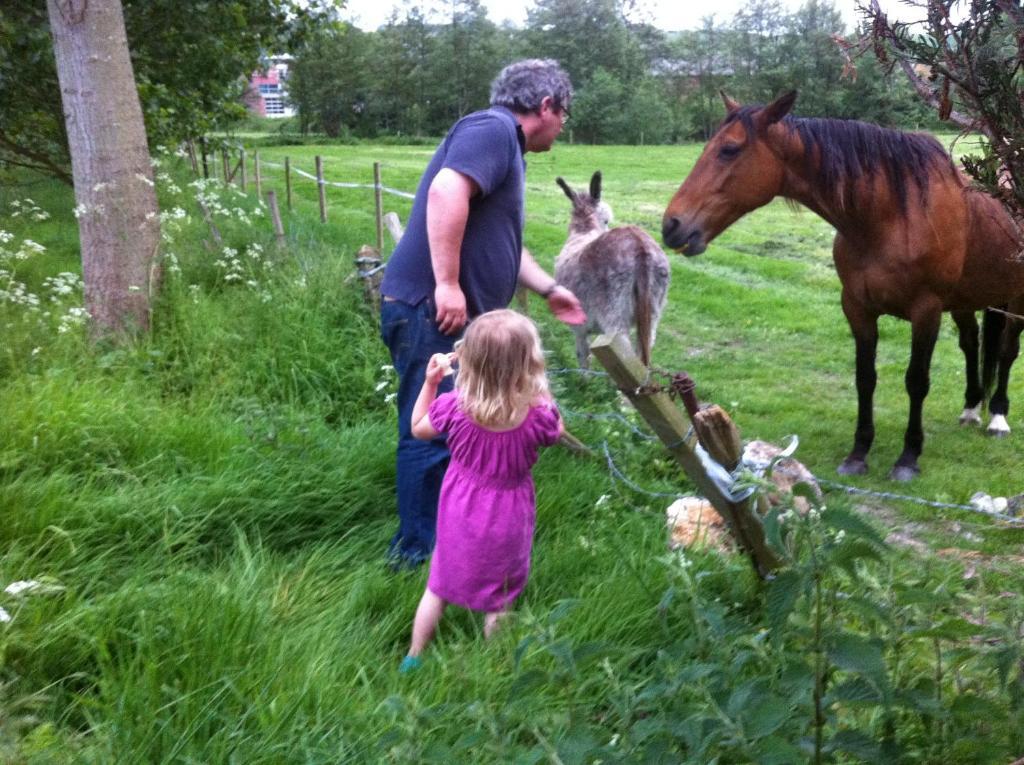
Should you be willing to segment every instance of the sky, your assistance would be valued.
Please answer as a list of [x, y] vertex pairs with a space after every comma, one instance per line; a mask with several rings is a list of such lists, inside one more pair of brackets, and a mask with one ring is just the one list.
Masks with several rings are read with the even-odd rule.
[[[638, 0], [638, 4], [649, 10], [655, 26], [667, 31], [698, 28], [703, 17], [713, 13], [718, 24], [729, 23], [737, 11], [746, 5], [747, 0]], [[384, 23], [395, 6], [402, 7], [402, 0], [347, 0], [343, 16], [365, 30], [376, 29]], [[498, 24], [507, 19], [519, 25], [525, 21], [527, 7], [533, 4], [522, 0], [482, 0], [490, 19]], [[857, 0], [834, 0], [835, 7], [840, 11], [848, 28], [852, 28], [858, 17], [856, 10]], [[881, 8], [895, 18], [906, 19], [907, 11], [898, 0], [879, 0]], [[793, 11], [802, 4], [802, 0], [783, 0], [783, 5]], [[428, 8], [431, 4], [430, 0], [419, 3]]]

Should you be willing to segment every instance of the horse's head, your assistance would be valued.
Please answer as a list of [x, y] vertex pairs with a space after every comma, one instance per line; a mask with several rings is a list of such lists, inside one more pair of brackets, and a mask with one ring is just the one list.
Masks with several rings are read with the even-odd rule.
[[556, 178], [556, 182], [573, 204], [572, 218], [570, 224], [570, 233], [585, 233], [596, 230], [607, 230], [612, 218], [611, 208], [601, 200], [601, 185], [602, 177], [600, 171], [596, 171], [591, 178], [589, 193], [574, 191], [561, 176]]
[[767, 203], [780, 192], [785, 170], [783, 160], [766, 142], [770, 130], [791, 110], [797, 95], [794, 90], [763, 107], [743, 107], [722, 93], [728, 116], [708, 142], [694, 167], [671, 200], [663, 216], [662, 235], [667, 246], [689, 256], [702, 253], [710, 241], [743, 215]]

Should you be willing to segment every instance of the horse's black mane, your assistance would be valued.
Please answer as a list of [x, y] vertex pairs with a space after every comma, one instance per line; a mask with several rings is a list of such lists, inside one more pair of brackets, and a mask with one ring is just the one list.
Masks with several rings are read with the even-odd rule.
[[[821, 181], [821, 187], [827, 200], [842, 206], [851, 200], [853, 184], [863, 176], [884, 172], [903, 212], [906, 213], [908, 180], [912, 180], [924, 196], [927, 192], [930, 172], [941, 168], [952, 169], [952, 160], [944, 148], [931, 136], [919, 133], [907, 133], [855, 120], [796, 117], [789, 115], [782, 119], [782, 124], [799, 135], [804, 147], [805, 160], [810, 166], [818, 149], [819, 161], [816, 169]], [[740, 120], [749, 134], [753, 133], [753, 116], [762, 106], [743, 106], [727, 118], [721, 127]]]

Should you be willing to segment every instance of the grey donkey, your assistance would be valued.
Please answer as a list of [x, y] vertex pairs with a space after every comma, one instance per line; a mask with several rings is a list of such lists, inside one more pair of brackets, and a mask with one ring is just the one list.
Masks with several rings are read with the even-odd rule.
[[588, 368], [589, 354], [588, 334], [599, 332], [607, 334], [629, 333], [631, 326], [636, 328], [635, 348], [644, 364], [649, 365], [658, 322], [667, 297], [670, 274], [668, 257], [652, 237], [639, 227], [631, 225], [609, 228], [611, 210], [601, 200], [601, 174], [599, 170], [591, 177], [589, 194], [575, 191], [560, 176], [555, 180], [572, 202], [573, 207], [568, 238], [555, 262], [554, 279], [574, 291], [589, 318], [585, 324], [574, 327], [578, 363], [583, 368]]

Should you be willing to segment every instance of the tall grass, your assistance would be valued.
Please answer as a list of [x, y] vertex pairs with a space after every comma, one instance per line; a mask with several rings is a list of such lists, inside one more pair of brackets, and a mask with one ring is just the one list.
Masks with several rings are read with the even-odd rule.
[[[701, 551], [667, 555], [663, 495], [691, 489], [606, 381], [572, 373], [572, 337], [532, 304], [550, 353], [553, 385], [574, 433], [593, 446], [608, 442], [618, 467], [649, 494], [614, 481], [605, 462], [548, 449], [537, 466], [538, 528], [532, 578], [509, 629], [487, 643], [473, 614], [451, 613], [419, 674], [396, 674], [426, 571], [391, 573], [382, 556], [394, 523], [394, 377], [351, 266], [357, 248], [375, 237], [370, 190], [332, 189], [328, 225], [319, 224], [314, 186], [297, 183], [286, 249], [278, 252], [255, 200], [226, 195], [219, 247], [200, 219], [183, 167], [165, 167], [180, 188], [161, 188], [162, 209], [182, 208], [191, 218], [166, 221], [166, 284], [154, 308], [152, 335], [129, 347], [89, 346], [80, 328], [57, 333], [57, 315], [75, 302], [53, 303], [49, 318], [0, 304], [0, 586], [22, 579], [41, 583], [23, 594], [0, 593], [9, 622], [0, 623], [0, 761], [35, 762], [792, 762], [819, 755], [842, 761], [945, 762], [1002, 762], [1021, 753], [1021, 677], [1012, 637], [1023, 616], [1006, 592], [1020, 589], [1021, 573], [998, 557], [1019, 547], [1022, 535], [967, 514], [899, 505], [889, 512], [937, 547], [969, 549], [973, 558], [886, 549], [834, 494], [820, 518], [777, 536], [795, 564], [779, 585], [761, 586], [742, 557]], [[731, 230], [701, 260], [674, 260], [671, 298], [654, 358], [660, 368], [690, 370], [702, 397], [725, 405], [749, 438], [801, 434], [801, 458], [824, 475], [840, 460], [853, 426], [852, 348], [841, 320], [825, 225], [774, 204]], [[549, 265], [564, 236], [569, 212], [553, 176], [579, 182], [600, 168], [617, 217], [655, 230], [662, 205], [695, 158], [698, 147], [613, 148], [563, 147], [530, 159], [527, 244]], [[976, 490], [1013, 494], [1021, 447], [957, 431], [959, 353], [947, 331], [937, 354], [923, 479], [912, 488], [922, 496], [963, 502]], [[69, 191], [26, 175], [0, 187], [0, 229], [45, 244], [46, 253], [17, 263], [19, 281], [42, 294], [46, 276], [75, 268], [76, 246]], [[876, 470], [857, 485], [888, 489], [881, 467], [896, 453], [906, 405], [900, 380], [908, 346], [906, 328], [883, 324]], [[383, 161], [385, 184], [412, 191], [430, 147], [361, 146], [332, 148], [325, 163], [329, 180], [372, 182], [372, 161]], [[29, 196], [52, 214], [45, 222], [10, 216], [11, 202]], [[265, 159], [309, 163], [317, 147], [262, 148]], [[819, 679], [832, 692], [823, 718], [814, 691]], [[822, 614], [825, 628], [815, 641], [808, 627]], [[387, 198], [405, 219], [408, 201]], [[271, 167], [264, 185], [283, 186]]]

